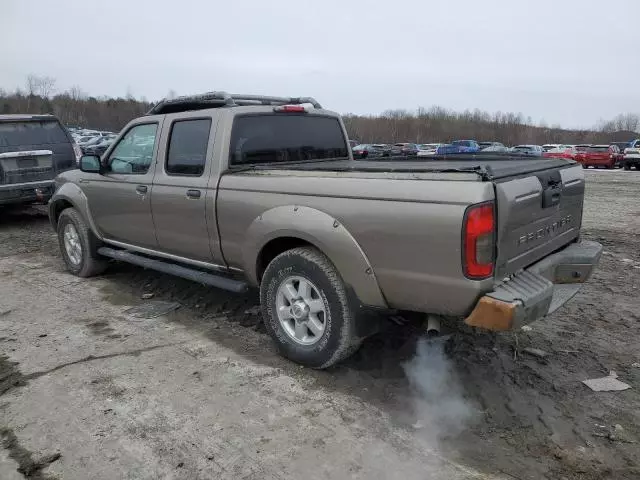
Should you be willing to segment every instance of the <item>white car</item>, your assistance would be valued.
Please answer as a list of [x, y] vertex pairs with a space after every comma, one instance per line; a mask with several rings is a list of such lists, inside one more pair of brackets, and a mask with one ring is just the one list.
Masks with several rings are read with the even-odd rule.
[[437, 150], [438, 147], [442, 145], [441, 143], [432, 143], [430, 144], [419, 144], [417, 145], [418, 149], [417, 156], [432, 156], [436, 154]]
[[543, 144], [542, 147], [543, 151], [546, 152], [551, 150], [562, 149], [569, 147], [563, 144]]
[[629, 145], [624, 151], [623, 164], [624, 170], [630, 170], [632, 166], [637, 170], [640, 170], [640, 139], [637, 139], [632, 142], [631, 141]]
[[511, 148], [512, 152], [524, 155], [535, 156], [542, 156], [544, 151], [542, 146], [536, 145], [518, 145]]
[[82, 146], [98, 137], [95, 135], [84, 135], [77, 138], [76, 137], [76, 142], [77, 144]]

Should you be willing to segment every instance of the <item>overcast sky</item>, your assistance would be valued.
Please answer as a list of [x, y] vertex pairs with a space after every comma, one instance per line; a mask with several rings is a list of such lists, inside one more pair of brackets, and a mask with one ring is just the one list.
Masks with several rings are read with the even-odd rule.
[[23, 87], [28, 73], [56, 77], [58, 91], [76, 84], [92, 95], [124, 96], [129, 91], [135, 96], [155, 100], [165, 96], [171, 88], [181, 95], [219, 89], [239, 93], [314, 96], [324, 107], [344, 113], [378, 113], [387, 109], [439, 105], [456, 110], [473, 109], [520, 112], [535, 119], [570, 127], [587, 127], [623, 112], [640, 112], [640, 0], [397, 0], [393, 1], [351, 0], [199, 0], [0, 0], [0, 89]]

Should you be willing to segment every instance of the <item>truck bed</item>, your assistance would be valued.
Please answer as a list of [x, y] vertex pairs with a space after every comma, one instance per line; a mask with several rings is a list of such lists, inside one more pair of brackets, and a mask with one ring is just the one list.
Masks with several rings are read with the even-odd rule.
[[302, 170], [325, 171], [421, 173], [454, 172], [477, 173], [482, 180], [490, 181], [517, 177], [547, 170], [569, 167], [577, 163], [569, 160], [554, 158], [538, 158], [511, 156], [472, 154], [462, 154], [458, 155], [410, 158], [406, 157], [390, 157], [379, 159], [353, 160], [333, 160], [283, 164], [277, 166], [273, 164], [256, 167], [262, 169], [285, 168], [289, 170]]
[[[432, 311], [438, 303], [439, 313], [462, 315], [477, 298], [478, 290], [461, 292], [471, 284], [482, 290], [527, 267], [574, 241], [579, 237], [584, 189], [583, 168], [575, 162], [563, 159], [467, 154], [427, 159], [390, 158], [378, 160], [353, 160], [343, 159], [247, 166], [231, 170], [222, 176], [219, 184], [218, 209], [226, 258], [239, 260], [233, 267], [240, 267], [243, 255], [239, 247], [246, 228], [265, 211], [289, 204], [302, 205], [326, 214], [335, 219], [348, 230], [370, 260], [382, 289], [391, 300], [392, 307], [418, 311]], [[468, 206], [492, 201], [495, 205], [496, 223], [494, 279], [473, 282], [463, 277], [460, 263], [463, 220]], [[408, 291], [421, 293], [409, 299]], [[447, 297], [449, 291], [457, 291], [456, 296]], [[240, 220], [239, 212], [248, 216]]]

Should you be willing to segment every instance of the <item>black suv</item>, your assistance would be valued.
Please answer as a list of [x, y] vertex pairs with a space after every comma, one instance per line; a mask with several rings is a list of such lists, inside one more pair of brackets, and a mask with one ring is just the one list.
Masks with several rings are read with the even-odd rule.
[[53, 193], [53, 181], [58, 173], [74, 168], [82, 153], [69, 133], [54, 115], [19, 115], [0, 115], [0, 205], [39, 202], [46, 202]]

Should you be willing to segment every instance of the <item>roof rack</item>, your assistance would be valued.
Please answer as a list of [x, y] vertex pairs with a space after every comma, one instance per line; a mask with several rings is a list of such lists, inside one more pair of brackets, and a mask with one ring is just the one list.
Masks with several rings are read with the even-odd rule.
[[321, 109], [322, 107], [313, 97], [282, 97], [238, 94], [231, 94], [220, 91], [215, 91], [196, 95], [175, 97], [174, 99], [164, 99], [152, 107], [146, 114], [151, 115], [182, 112], [183, 111], [196, 110], [212, 108], [256, 105], [277, 105], [298, 104], [311, 103], [315, 109]]

